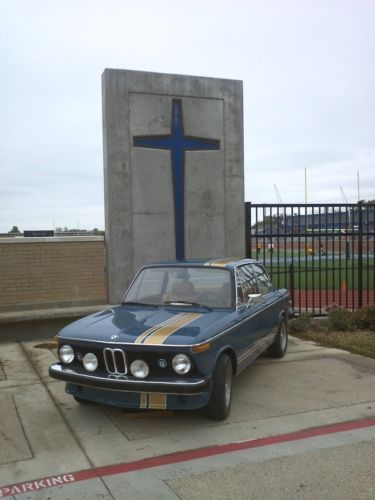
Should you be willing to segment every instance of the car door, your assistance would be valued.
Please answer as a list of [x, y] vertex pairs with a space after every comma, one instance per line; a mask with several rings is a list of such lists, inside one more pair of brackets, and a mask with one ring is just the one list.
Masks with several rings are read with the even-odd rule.
[[[248, 264], [236, 267], [236, 306], [238, 327], [236, 330], [236, 345], [239, 362], [252, 360], [245, 354], [250, 352], [258, 342], [265, 334], [265, 327], [258, 317], [263, 308], [262, 302], [263, 298], [259, 293], [258, 282], [254, 272], [251, 266]], [[250, 300], [249, 294], [252, 296], [257, 295], [257, 300]]]
[[253, 263], [251, 265], [257, 280], [259, 293], [261, 294], [262, 298], [261, 302], [262, 306], [258, 315], [258, 319], [262, 325], [262, 335], [266, 335], [273, 330], [278, 327], [281, 308], [279, 297], [275, 291], [271, 281], [264, 267], [258, 263]]

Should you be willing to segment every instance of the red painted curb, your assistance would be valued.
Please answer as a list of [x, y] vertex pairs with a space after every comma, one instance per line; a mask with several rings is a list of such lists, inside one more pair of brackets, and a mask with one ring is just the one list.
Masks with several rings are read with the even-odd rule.
[[51, 488], [75, 482], [112, 475], [137, 471], [149, 468], [173, 464], [238, 451], [305, 439], [363, 428], [375, 426], [375, 418], [363, 419], [363, 420], [340, 423], [273, 436], [240, 442], [224, 444], [186, 451], [179, 452], [148, 458], [126, 463], [111, 465], [54, 476], [6, 486], [0, 488], [0, 498], [18, 494], [22, 494], [47, 488]]

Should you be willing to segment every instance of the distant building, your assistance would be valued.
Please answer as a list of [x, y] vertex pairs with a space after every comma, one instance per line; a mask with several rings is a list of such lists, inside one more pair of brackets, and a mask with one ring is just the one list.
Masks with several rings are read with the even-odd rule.
[[[334, 233], [357, 232], [359, 229], [359, 215], [357, 206], [350, 206], [344, 210], [333, 210], [329, 207], [321, 206], [323, 207], [314, 207], [314, 212], [305, 214], [304, 207], [298, 212], [291, 214], [283, 214], [279, 208], [279, 214], [266, 217], [252, 226], [252, 234], [277, 235], [294, 234], [303, 232], [317, 233], [315, 232]], [[375, 205], [368, 206], [363, 205], [362, 212], [362, 231], [373, 233], [375, 226], [374, 222], [375, 218]]]

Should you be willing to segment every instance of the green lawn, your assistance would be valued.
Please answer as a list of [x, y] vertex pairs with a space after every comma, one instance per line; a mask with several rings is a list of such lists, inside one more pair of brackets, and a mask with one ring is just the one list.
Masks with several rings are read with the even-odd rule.
[[[272, 262], [266, 262], [265, 265], [272, 277], [272, 281], [277, 288], [290, 288], [292, 277], [295, 289], [343, 289], [352, 290], [358, 288], [358, 259], [336, 259], [316, 258], [313, 260], [307, 260], [304, 258], [294, 258], [293, 269], [290, 263], [285, 264], [284, 259], [280, 258], [279, 263], [273, 255]], [[363, 289], [374, 289], [374, 258], [363, 258], [363, 268], [362, 275]]]

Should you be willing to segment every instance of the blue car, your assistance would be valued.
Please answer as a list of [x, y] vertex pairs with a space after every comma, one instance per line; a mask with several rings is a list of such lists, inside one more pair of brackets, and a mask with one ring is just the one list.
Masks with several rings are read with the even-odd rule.
[[119, 305], [76, 321], [62, 329], [58, 335], [58, 351], [60, 362], [49, 366], [49, 376], [66, 381], [66, 392], [81, 403], [94, 402], [113, 405], [125, 408], [179, 410], [204, 408], [208, 416], [217, 419], [225, 419], [230, 411], [232, 396], [232, 379], [267, 349], [272, 357], [281, 358], [287, 350], [288, 338], [288, 292], [284, 289], [275, 290], [263, 266], [252, 259], [235, 260], [227, 259], [162, 262], [143, 267], [137, 274]]

